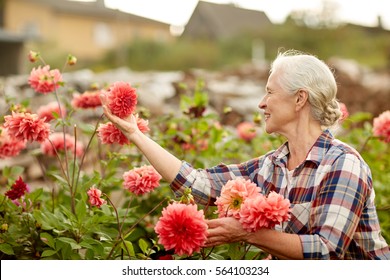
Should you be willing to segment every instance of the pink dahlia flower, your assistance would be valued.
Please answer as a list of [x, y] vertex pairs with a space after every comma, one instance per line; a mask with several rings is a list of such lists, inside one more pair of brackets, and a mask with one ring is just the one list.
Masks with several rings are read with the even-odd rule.
[[150, 131], [149, 124], [148, 120], [144, 120], [144, 119], [138, 117], [138, 115], [136, 116], [137, 122], [137, 126], [139, 130], [143, 133], [146, 133]]
[[340, 116], [339, 122], [341, 122], [345, 120], [345, 119], [349, 117], [349, 112], [346, 105], [344, 103], [340, 102], [339, 103], [340, 109], [342, 113], [341, 118]]
[[216, 199], [217, 211], [220, 217], [228, 217], [232, 216], [239, 219], [239, 214], [241, 207], [242, 203], [247, 199], [258, 195], [260, 190], [257, 185], [250, 181], [239, 177], [233, 180], [229, 180], [222, 188], [220, 196]]
[[258, 196], [247, 199], [243, 204], [240, 213], [240, 217], [239, 219], [244, 229], [251, 232], [259, 230], [261, 228], [272, 228], [276, 225], [288, 220], [290, 217], [290, 203], [288, 199], [285, 199], [280, 195], [275, 192], [271, 192], [266, 198], [260, 194]]
[[39, 93], [46, 94], [52, 92], [53, 92], [59, 87], [62, 82], [62, 77], [60, 71], [57, 69], [50, 70], [50, 67], [51, 66], [47, 65], [43, 67], [39, 66], [38, 68], [33, 68], [30, 74], [29, 80], [28, 80], [30, 85], [35, 91]]
[[285, 221], [287, 221], [290, 217], [290, 201], [274, 191], [271, 191], [267, 197], [266, 200], [269, 207], [265, 213], [266, 217], [270, 224], [271, 229], [272, 228], [276, 225], [280, 224]]
[[123, 82], [116, 82], [108, 89], [107, 94], [108, 107], [113, 114], [121, 118], [126, 118], [135, 111], [137, 103], [137, 98], [136, 89], [130, 86], [130, 84]]
[[269, 223], [265, 215], [265, 211], [269, 208], [265, 198], [262, 194], [256, 196], [248, 199], [242, 204], [241, 210], [239, 214], [240, 216], [239, 220], [245, 230], [252, 232], [256, 231], [259, 229], [264, 227], [269, 228]]
[[87, 193], [89, 197], [89, 202], [91, 206], [95, 206], [99, 208], [103, 205], [107, 203], [104, 199], [101, 198], [102, 192], [98, 189], [94, 188], [96, 187], [91, 187], [87, 192]]
[[84, 148], [83, 144], [79, 141], [75, 142], [74, 137], [69, 134], [65, 134], [65, 138], [64, 139], [64, 134], [59, 132], [58, 132], [51, 134], [48, 139], [41, 143], [41, 150], [43, 154], [50, 156], [56, 156], [56, 152], [64, 152], [64, 149], [69, 152], [73, 154], [75, 153], [78, 158], [82, 156], [84, 152]]
[[2, 127], [0, 127], [0, 159], [2, 159], [19, 155], [22, 150], [26, 148], [26, 140], [18, 140], [14, 138], [9, 136], [7, 130]]
[[[129, 144], [131, 143], [128, 139], [122, 132], [121, 130], [116, 127], [113, 123], [109, 122], [105, 124], [100, 124], [98, 130], [97, 129], [99, 139], [100, 139], [103, 144], [112, 144], [117, 143], [121, 145]], [[148, 126], [148, 121], [143, 119], [136, 116], [137, 124], [138, 128], [142, 133], [146, 133], [150, 131], [149, 127]]]
[[145, 165], [141, 167], [133, 169], [124, 173], [123, 176], [124, 181], [122, 186], [127, 189], [131, 192], [137, 195], [144, 194], [150, 192], [156, 188], [160, 185], [161, 175], [153, 168], [155, 167]]
[[55, 118], [53, 114], [54, 113], [59, 117], [65, 117], [66, 115], [66, 110], [64, 106], [62, 104], [61, 107], [62, 115], [60, 112], [60, 107], [56, 101], [52, 101], [54, 102], [50, 102], [49, 104], [40, 106], [37, 111], [38, 116], [42, 119], [45, 118], [45, 122], [49, 122]]
[[35, 141], [42, 142], [48, 138], [50, 131], [50, 125], [44, 121], [46, 119], [41, 119], [37, 114], [23, 113], [18, 113], [12, 112], [12, 115], [8, 115], [4, 117], [5, 121], [4, 126], [8, 131], [9, 135], [17, 140], [24, 141], [24, 140], [31, 141]]
[[109, 122], [105, 124], [100, 124], [97, 130], [99, 139], [100, 139], [103, 144], [112, 144], [117, 143], [121, 145], [130, 144], [130, 142], [126, 136], [125, 136], [113, 123]]
[[378, 117], [374, 118], [373, 123], [373, 132], [374, 136], [380, 137], [382, 139], [387, 143], [390, 143], [390, 110], [387, 110], [379, 115]]
[[166, 250], [174, 249], [176, 255], [191, 255], [195, 252], [199, 252], [201, 247], [204, 245], [207, 238], [207, 225], [204, 216], [203, 210], [197, 210], [197, 206], [192, 204], [188, 204], [172, 203], [162, 210], [162, 215], [154, 228], [159, 238], [158, 242], [163, 245]]
[[101, 92], [100, 90], [97, 90], [93, 91], [87, 91], [82, 94], [74, 94], [71, 103], [74, 108], [86, 109], [99, 107], [102, 105], [100, 97]]
[[12, 188], [5, 193], [5, 194], [9, 199], [14, 200], [21, 198], [28, 190], [26, 184], [20, 176], [19, 179], [15, 181], [15, 183], [10, 187]]
[[256, 137], [256, 129], [254, 124], [250, 122], [243, 122], [239, 124], [238, 123], [236, 130], [237, 128], [237, 133], [240, 138], [246, 141], [250, 141], [254, 138]]

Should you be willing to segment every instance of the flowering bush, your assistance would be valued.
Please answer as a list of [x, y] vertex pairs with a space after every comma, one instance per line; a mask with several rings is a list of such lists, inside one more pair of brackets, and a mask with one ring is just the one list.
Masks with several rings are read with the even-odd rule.
[[[236, 163], [261, 155], [285, 142], [281, 137], [262, 133], [251, 134], [253, 128], [245, 129], [247, 135], [241, 138], [235, 129], [220, 123], [220, 116], [208, 109], [208, 100], [202, 80], [198, 82], [193, 90], [182, 84], [181, 112], [155, 117], [137, 103], [137, 89], [122, 81], [102, 87], [93, 85], [84, 92], [70, 91], [59, 70], [46, 65], [38, 52], [29, 52], [29, 60], [33, 63], [43, 62], [31, 71], [29, 82], [37, 97], [44, 97], [46, 105], [35, 109], [28, 101], [9, 98], [9, 110], [2, 118], [0, 124], [0, 158], [11, 163], [1, 169], [0, 178], [2, 190], [0, 196], [0, 255], [2, 259], [256, 259], [265, 257], [261, 250], [241, 243], [221, 245], [215, 248], [203, 248], [207, 226], [204, 220], [226, 215], [236, 216], [249, 231], [262, 226], [271, 227], [285, 220], [288, 215], [288, 202], [272, 192], [267, 197], [259, 195], [258, 188], [251, 182], [238, 179], [229, 183], [218, 199], [216, 206], [195, 206], [190, 192], [186, 193], [180, 198], [175, 198], [168, 185], [118, 129], [104, 118], [99, 97], [102, 91], [107, 92], [110, 109], [123, 119], [134, 113], [141, 131], [148, 134], [175, 155], [199, 168], [215, 165], [222, 161]], [[355, 115], [346, 115], [337, 134], [341, 139], [357, 148], [371, 167], [373, 175], [378, 211], [384, 236], [390, 242], [390, 190], [388, 186], [390, 164], [388, 134], [389, 124], [385, 116], [379, 116], [376, 122], [370, 114], [360, 113]], [[11, 160], [32, 157], [40, 169], [40, 180], [33, 181], [27, 166]], [[78, 60], [70, 55], [67, 59], [66, 67], [74, 65]], [[253, 117], [253, 123], [260, 124], [259, 114]], [[265, 216], [260, 215], [265, 208], [270, 209]], [[84, 118], [86, 109], [89, 117]], [[230, 114], [227, 107], [225, 113]]]

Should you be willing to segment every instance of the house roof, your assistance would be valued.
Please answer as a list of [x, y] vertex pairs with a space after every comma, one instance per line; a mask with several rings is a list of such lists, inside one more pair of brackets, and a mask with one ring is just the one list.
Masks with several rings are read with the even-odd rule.
[[33, 2], [38, 3], [52, 7], [55, 12], [62, 13], [69, 13], [77, 15], [96, 16], [111, 18], [119, 17], [133, 21], [133, 22], [146, 23], [168, 27], [169, 24], [136, 15], [105, 7], [104, 0], [97, 0], [93, 2], [86, 2], [63, 0], [29, 0], [29, 2]]
[[262, 11], [253, 10], [241, 8], [231, 4], [217, 4], [203, 1], [199, 1], [183, 33], [183, 36], [195, 37], [224, 38], [233, 36], [241, 32], [261, 30], [263, 28], [272, 24], [266, 14]]

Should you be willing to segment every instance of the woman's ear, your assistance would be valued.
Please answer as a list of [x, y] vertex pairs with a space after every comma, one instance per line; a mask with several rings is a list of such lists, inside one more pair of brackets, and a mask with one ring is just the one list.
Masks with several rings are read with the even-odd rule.
[[306, 90], [302, 89], [300, 89], [296, 94], [296, 109], [299, 110], [304, 107], [308, 99], [308, 92]]

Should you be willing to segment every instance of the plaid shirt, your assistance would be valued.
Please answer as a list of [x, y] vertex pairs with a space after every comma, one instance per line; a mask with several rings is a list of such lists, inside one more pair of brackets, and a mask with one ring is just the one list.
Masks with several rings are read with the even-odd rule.
[[197, 203], [204, 204], [213, 204], [219, 195], [222, 187], [228, 180], [240, 177], [251, 180], [259, 186], [263, 194], [267, 194], [271, 191], [275, 191], [288, 197], [291, 203], [291, 219], [282, 226], [284, 232], [298, 234], [302, 243], [303, 255], [305, 259], [390, 259], [390, 249], [380, 232], [380, 227], [374, 202], [375, 195], [372, 186], [371, 171], [357, 151], [339, 140], [334, 139], [330, 132], [325, 130], [308, 153], [306, 160], [294, 170], [291, 185], [291, 189], [287, 194], [287, 163], [289, 151], [287, 142], [276, 150], [265, 155], [240, 164], [227, 165], [223, 164], [207, 169], [194, 169], [188, 162], [183, 162], [180, 171], [170, 186], [177, 195], [181, 195], [186, 187], [190, 187]]

